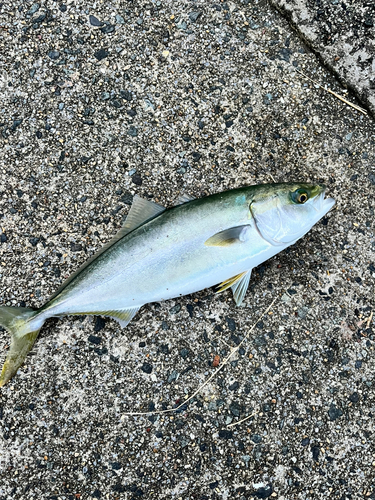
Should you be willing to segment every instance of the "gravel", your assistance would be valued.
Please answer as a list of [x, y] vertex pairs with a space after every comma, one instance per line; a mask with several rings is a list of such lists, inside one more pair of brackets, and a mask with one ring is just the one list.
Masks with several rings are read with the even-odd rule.
[[[246, 184], [293, 180], [325, 182], [337, 205], [303, 240], [254, 270], [243, 306], [236, 309], [229, 291], [216, 296], [213, 290], [143, 307], [125, 330], [113, 320], [81, 316], [49, 320], [22, 369], [0, 392], [0, 499], [181, 499], [281, 499], [372, 498], [374, 494], [374, 320], [375, 251], [374, 232], [374, 122], [302, 77], [297, 69], [355, 103], [355, 96], [345, 90], [298, 37], [284, 18], [265, 2], [183, 2], [179, 0], [87, 3], [83, 2], [10, 2], [1, 2], [0, 75], [0, 259], [1, 305], [40, 307], [61, 283], [119, 230], [135, 194], [171, 207], [181, 193], [199, 197]], [[187, 398], [215, 372], [234, 347], [239, 347], [225, 367], [188, 402]], [[4, 354], [10, 339], [3, 329], [0, 333], [0, 349]], [[278, 297], [269, 314], [258, 316]], [[127, 415], [167, 410], [171, 413]]]

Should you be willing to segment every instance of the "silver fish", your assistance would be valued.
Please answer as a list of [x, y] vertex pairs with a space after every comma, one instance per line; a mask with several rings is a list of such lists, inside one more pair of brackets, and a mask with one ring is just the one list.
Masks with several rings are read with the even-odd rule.
[[179, 205], [169, 209], [136, 196], [123, 227], [115, 237], [66, 281], [47, 303], [38, 310], [0, 306], [0, 324], [11, 333], [11, 344], [0, 378], [0, 386], [4, 385], [18, 370], [32, 346], [43, 324], [48, 318], [84, 314], [108, 316], [117, 320], [122, 327], [127, 326], [141, 306], [149, 302], [161, 301], [192, 293], [220, 283], [218, 292], [231, 288], [236, 305], [242, 304], [248, 286], [252, 269], [297, 241], [322, 217], [331, 209], [336, 201], [325, 197], [325, 187], [321, 185], [294, 183], [260, 185], [244, 187], [198, 199], [181, 198]]

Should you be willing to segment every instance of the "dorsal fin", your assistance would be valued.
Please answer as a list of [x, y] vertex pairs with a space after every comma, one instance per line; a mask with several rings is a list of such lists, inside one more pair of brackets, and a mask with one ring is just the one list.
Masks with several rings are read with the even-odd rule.
[[132, 205], [123, 226], [113, 238], [91, 257], [61, 285], [57, 291], [47, 300], [50, 301], [56, 297], [79, 273], [118, 241], [127, 234], [154, 218], [166, 209], [162, 206], [150, 201], [146, 200], [135, 194]]
[[148, 221], [154, 218], [165, 210], [165, 207], [162, 206], [151, 201], [146, 200], [142, 198], [135, 194], [132, 205], [125, 222], [122, 228], [118, 234], [122, 233], [122, 236], [139, 227]]
[[196, 199], [194, 196], [191, 196], [187, 194], [181, 194], [174, 203], [174, 206], [177, 206], [182, 204], [187, 203]]

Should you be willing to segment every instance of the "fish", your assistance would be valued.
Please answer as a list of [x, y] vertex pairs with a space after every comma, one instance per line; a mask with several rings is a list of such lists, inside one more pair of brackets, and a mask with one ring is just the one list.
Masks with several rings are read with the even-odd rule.
[[16, 373], [25, 360], [46, 320], [52, 317], [60, 318], [69, 315], [98, 315], [113, 318], [125, 328], [144, 304], [172, 299], [218, 285], [218, 293], [231, 288], [236, 305], [241, 305], [248, 287], [252, 269], [292, 245], [306, 234], [335, 204], [335, 199], [325, 197], [326, 187], [321, 184], [297, 183], [293, 182], [245, 186], [197, 199], [183, 195], [173, 207], [167, 209], [159, 204], [142, 198], [136, 195], [123, 226], [114, 238], [65, 281], [43, 306], [36, 310], [30, 308], [0, 306], [0, 324], [10, 333], [11, 343], [0, 376], [0, 387], [7, 383]]

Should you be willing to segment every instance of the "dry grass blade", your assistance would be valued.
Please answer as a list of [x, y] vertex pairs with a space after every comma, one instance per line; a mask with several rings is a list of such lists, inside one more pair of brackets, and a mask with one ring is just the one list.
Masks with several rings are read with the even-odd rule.
[[257, 323], [267, 314], [274, 304], [278, 299], [277, 296], [262, 314], [261, 314], [241, 341], [230, 353], [223, 361], [223, 362], [207, 380], [191, 395], [182, 403], [178, 407], [164, 410], [160, 410], [144, 412], [127, 412], [123, 413], [121, 419], [123, 419], [127, 416], [138, 416], [153, 415], [157, 415], [175, 412], [179, 410], [183, 407], [198, 394], [203, 388], [209, 384], [212, 379], [216, 377], [218, 373], [223, 369], [235, 352], [237, 352], [245, 341], [253, 331]]
[[366, 322], [366, 327], [369, 328], [372, 320], [373, 318], [373, 311], [372, 311], [369, 317]]
[[227, 427], [232, 427], [236, 425], [238, 425], [251, 418], [257, 414], [259, 412], [257, 411], [256, 411], [244, 418], [239, 421], [234, 422], [228, 425]]
[[366, 115], [367, 115], [367, 111], [363, 108], [352, 103], [343, 97], [331, 90], [324, 87], [320, 84], [312, 79], [308, 76], [302, 72], [294, 68], [296, 72], [300, 74], [327, 92], [333, 95], [340, 100], [346, 104], [352, 107], [358, 111]]

